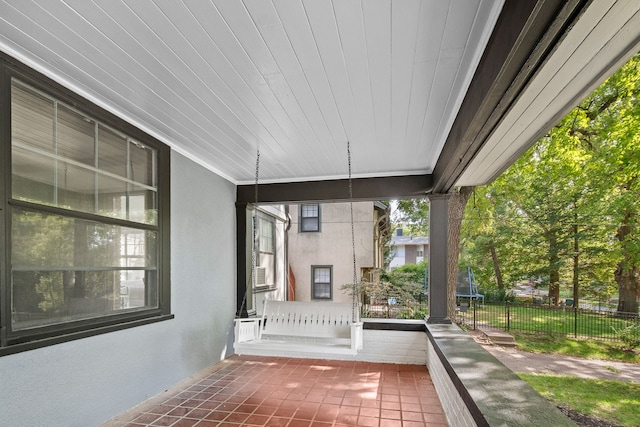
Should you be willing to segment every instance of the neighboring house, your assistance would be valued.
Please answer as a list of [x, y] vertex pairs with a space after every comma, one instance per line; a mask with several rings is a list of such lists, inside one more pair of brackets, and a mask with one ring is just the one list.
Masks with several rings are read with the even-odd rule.
[[389, 264], [389, 271], [394, 268], [402, 266], [406, 264], [417, 264], [428, 258], [429, 254], [429, 238], [421, 236], [414, 237], [412, 236], [404, 236], [402, 229], [397, 229], [389, 244], [391, 248], [391, 260]]
[[[353, 284], [353, 256], [351, 212], [349, 203], [327, 203], [323, 204], [299, 204], [290, 206], [291, 224], [288, 237], [289, 256], [289, 265], [295, 281], [295, 300], [301, 301], [322, 300], [330, 300], [340, 302], [349, 302], [353, 299], [345, 285]], [[353, 229], [354, 233], [357, 281], [371, 276], [377, 270], [383, 267], [385, 240], [389, 239], [389, 206], [380, 202], [353, 202]]]

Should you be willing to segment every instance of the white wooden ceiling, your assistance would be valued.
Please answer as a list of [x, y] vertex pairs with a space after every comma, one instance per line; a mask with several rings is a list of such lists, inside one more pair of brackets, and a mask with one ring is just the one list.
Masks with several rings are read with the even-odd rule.
[[[452, 125], [503, 5], [501, 0], [54, 0], [48, 1], [0, 0], [0, 49], [170, 145], [174, 149], [239, 185], [254, 182], [256, 153], [260, 149], [260, 181], [264, 183], [343, 178], [347, 175], [347, 140], [351, 143], [353, 177], [377, 177], [427, 174], [459, 159], [463, 172], [452, 172], [450, 183], [473, 186], [491, 181], [603, 80], [640, 49], [640, 1], [602, 0], [588, 2], [578, 18], [553, 46], [552, 51], [477, 151], [457, 152], [437, 162]], [[553, 7], [554, 2], [539, 1], [534, 7]]]
[[236, 184], [254, 181], [256, 153], [260, 149], [260, 182], [279, 182], [339, 178], [347, 176], [347, 140], [351, 143], [353, 175], [359, 177], [431, 173], [502, 6], [502, 0], [86, 0], [46, 1], [0, 0], [0, 49], [144, 130]]

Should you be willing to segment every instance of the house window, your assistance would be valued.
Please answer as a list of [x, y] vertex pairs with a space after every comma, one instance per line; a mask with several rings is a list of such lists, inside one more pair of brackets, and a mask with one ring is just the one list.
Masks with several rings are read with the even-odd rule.
[[256, 280], [253, 282], [257, 290], [269, 290], [274, 289], [275, 285], [276, 264], [275, 219], [272, 217], [259, 212], [257, 219], [258, 227], [256, 231], [257, 242], [256, 271]]
[[258, 233], [259, 239], [258, 243], [259, 251], [262, 253], [274, 254], [275, 250], [275, 243], [274, 239], [275, 231], [275, 222], [271, 219], [267, 219], [259, 216], [258, 227]]
[[416, 256], [419, 257], [424, 257], [424, 250], [422, 249], [418, 249], [416, 252]]
[[3, 150], [2, 169], [10, 172], [4, 206], [7, 237], [1, 243], [11, 263], [2, 273], [2, 295], [7, 297], [0, 319], [6, 335], [0, 354], [16, 352], [25, 345], [32, 348], [79, 337], [170, 317], [168, 261], [168, 205], [169, 148], [52, 83], [28, 79], [18, 73], [10, 79], [10, 109], [0, 111], [1, 118], [11, 125], [10, 139], [0, 141]]
[[300, 232], [320, 232], [320, 204], [301, 204], [300, 207]]
[[312, 299], [332, 299], [332, 266], [312, 266]]

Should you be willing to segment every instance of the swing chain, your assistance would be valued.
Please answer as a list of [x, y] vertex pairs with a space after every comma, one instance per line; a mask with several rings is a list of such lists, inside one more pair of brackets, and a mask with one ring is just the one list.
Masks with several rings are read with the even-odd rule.
[[349, 140], [347, 143], [348, 165], [349, 198], [350, 202], [351, 235], [352, 241], [353, 276], [352, 303], [352, 317], [354, 322], [359, 322], [359, 309], [358, 305], [359, 295], [356, 260], [355, 239], [353, 204], [353, 194], [352, 171], [351, 153]]
[[247, 295], [249, 286], [253, 286], [254, 276], [254, 271], [256, 267], [256, 242], [257, 230], [256, 232], [257, 224], [257, 215], [256, 215], [258, 203], [259, 166], [260, 162], [260, 152], [258, 148], [256, 159], [254, 194], [254, 203], [252, 211], [252, 239], [251, 262], [251, 267], [247, 282], [247, 288], [244, 295], [238, 315], [241, 315], [246, 305]]

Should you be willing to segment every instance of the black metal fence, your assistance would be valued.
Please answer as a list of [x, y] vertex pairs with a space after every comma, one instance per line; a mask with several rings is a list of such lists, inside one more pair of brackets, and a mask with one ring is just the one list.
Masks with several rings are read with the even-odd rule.
[[393, 298], [381, 302], [370, 302], [361, 306], [361, 318], [380, 318], [403, 319], [424, 319], [428, 312], [427, 301], [410, 301]]
[[560, 307], [545, 305], [525, 305], [509, 303], [493, 304], [484, 304], [474, 301], [469, 307], [462, 304], [456, 314], [456, 322], [474, 329], [493, 328], [509, 331], [539, 332], [556, 335], [616, 341], [622, 340], [622, 333], [627, 333], [632, 326], [632, 333], [638, 335], [636, 338], [640, 339], [640, 319], [637, 313], [603, 312], [572, 307]]

